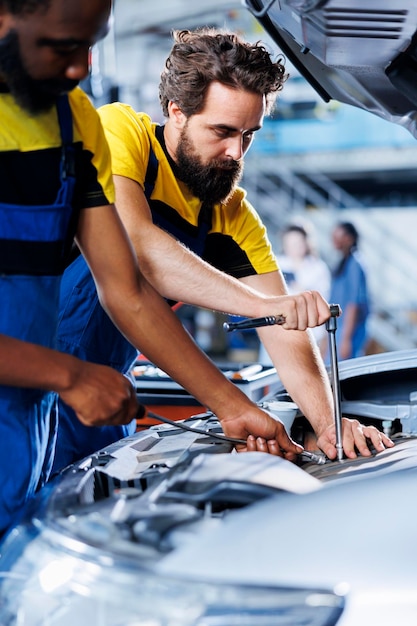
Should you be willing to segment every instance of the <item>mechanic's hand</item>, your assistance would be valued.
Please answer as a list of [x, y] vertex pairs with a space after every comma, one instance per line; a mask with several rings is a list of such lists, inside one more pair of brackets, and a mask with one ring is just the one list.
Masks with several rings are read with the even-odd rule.
[[228, 418], [221, 420], [223, 430], [226, 436], [242, 439], [246, 439], [246, 445], [236, 445], [237, 452], [244, 452], [259, 451], [268, 453], [294, 461], [297, 455], [303, 451], [303, 447], [295, 443], [287, 434], [285, 427], [281, 421], [271, 417], [268, 413], [256, 407], [252, 407], [245, 415], [235, 418]]
[[[369, 445], [371, 445], [375, 448], [376, 452], [380, 452], [395, 445], [391, 439], [374, 426], [365, 426], [355, 419], [342, 418], [342, 437], [343, 449], [346, 456], [351, 459], [357, 458], [357, 451], [363, 456], [368, 457], [372, 455]], [[326, 455], [329, 459], [335, 459], [337, 455], [336, 444], [336, 432], [335, 425], [330, 425], [326, 429], [319, 437], [317, 441], [318, 446]]]
[[110, 367], [80, 361], [76, 376], [72, 376], [71, 384], [68, 389], [58, 391], [61, 399], [73, 408], [79, 420], [86, 426], [96, 426], [122, 424], [128, 424], [136, 415], [139, 405], [134, 387], [126, 377]]
[[318, 291], [306, 291], [301, 293], [289, 296], [281, 296], [274, 298], [268, 298], [267, 311], [264, 315], [270, 315], [283, 316], [286, 322], [281, 325], [284, 329], [291, 330], [305, 330], [325, 323], [330, 317], [330, 306]]

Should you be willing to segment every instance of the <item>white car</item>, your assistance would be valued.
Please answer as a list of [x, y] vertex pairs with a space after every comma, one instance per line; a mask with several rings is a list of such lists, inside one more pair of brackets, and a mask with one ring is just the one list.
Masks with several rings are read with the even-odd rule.
[[[201, 413], [185, 421], [154, 426], [121, 441], [68, 468], [38, 496], [20, 525], [10, 533], [0, 551], [0, 625], [7, 626], [235, 626], [404, 626], [417, 624], [417, 546], [415, 539], [417, 476], [417, 351], [387, 353], [339, 363], [342, 412], [380, 426], [393, 435], [396, 446], [368, 459], [327, 461], [321, 456], [299, 465], [261, 453], [235, 454], [231, 443], [224, 440], [218, 420], [212, 413]], [[293, 411], [293, 403], [282, 387], [259, 403], [278, 415]], [[303, 428], [304, 417], [296, 411], [292, 432]]]

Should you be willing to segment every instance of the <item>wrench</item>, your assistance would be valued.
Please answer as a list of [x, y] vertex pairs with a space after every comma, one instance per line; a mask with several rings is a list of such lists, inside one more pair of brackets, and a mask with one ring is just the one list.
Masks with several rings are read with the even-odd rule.
[[[146, 415], [154, 419], [180, 429], [191, 432], [204, 435], [204, 436], [214, 438], [217, 440], [229, 442], [235, 444], [241, 444], [246, 445], [247, 441], [244, 439], [233, 438], [222, 434], [215, 433], [201, 429], [188, 426], [180, 421], [175, 421], [155, 413], [149, 411], [142, 405], [140, 405], [137, 414], [137, 419], [142, 419]], [[326, 463], [326, 457], [323, 455], [310, 452], [303, 450], [299, 455], [303, 461], [311, 461], [320, 465]]]
[[257, 318], [251, 318], [236, 322], [223, 322], [223, 329], [228, 332], [231, 332], [235, 330], [239, 330], [252, 329], [257, 327], [273, 325], [277, 324], [281, 325], [285, 323], [285, 317], [281, 315], [275, 316], [269, 316]]

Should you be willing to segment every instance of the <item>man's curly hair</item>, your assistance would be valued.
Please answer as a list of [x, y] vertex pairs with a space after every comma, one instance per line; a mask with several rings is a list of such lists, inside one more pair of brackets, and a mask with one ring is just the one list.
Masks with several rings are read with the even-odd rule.
[[159, 89], [159, 97], [164, 116], [168, 117], [168, 101], [174, 101], [187, 117], [197, 113], [203, 109], [207, 89], [212, 82], [216, 81], [233, 88], [245, 90], [265, 96], [266, 112], [269, 113], [287, 77], [282, 56], [274, 62], [265, 47], [259, 42], [253, 44], [243, 41], [237, 34], [212, 28], [201, 28], [193, 31], [185, 30], [173, 32], [174, 43], [162, 73]]

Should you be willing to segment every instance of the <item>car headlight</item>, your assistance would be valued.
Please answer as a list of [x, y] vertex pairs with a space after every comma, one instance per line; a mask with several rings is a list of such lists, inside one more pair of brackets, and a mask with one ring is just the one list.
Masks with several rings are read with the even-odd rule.
[[44, 527], [37, 535], [30, 528], [20, 526], [8, 539], [0, 561], [0, 623], [5, 626], [236, 626], [331, 626], [337, 623], [344, 606], [343, 595], [319, 590], [235, 585], [167, 578], [141, 566], [137, 555], [116, 556], [102, 549], [98, 550], [78, 540], [65, 535], [60, 528]]

